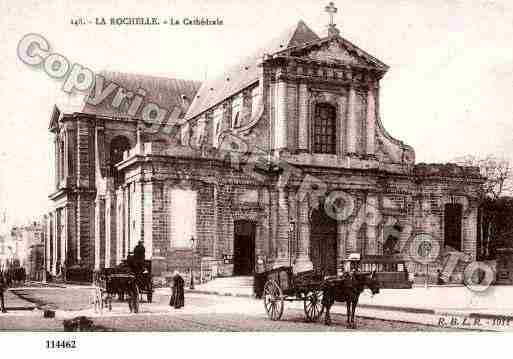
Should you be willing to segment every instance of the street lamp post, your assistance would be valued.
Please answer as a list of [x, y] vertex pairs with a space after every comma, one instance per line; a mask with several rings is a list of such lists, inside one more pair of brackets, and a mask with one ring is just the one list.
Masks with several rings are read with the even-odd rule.
[[194, 288], [194, 246], [195, 238], [193, 237], [191, 237], [191, 266], [190, 275], [191, 273], [190, 289], [193, 290]]
[[289, 266], [292, 266], [292, 253], [293, 243], [291, 242], [295, 241], [296, 224], [294, 220], [291, 220], [289, 224], [289, 229], [290, 231], [288, 244]]

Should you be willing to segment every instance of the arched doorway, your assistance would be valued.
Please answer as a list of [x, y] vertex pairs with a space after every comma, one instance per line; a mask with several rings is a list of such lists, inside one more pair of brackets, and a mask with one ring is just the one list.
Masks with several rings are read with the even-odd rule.
[[310, 221], [311, 226], [310, 233], [310, 255], [315, 271], [329, 275], [337, 275], [337, 221], [326, 214], [321, 204], [319, 208], [312, 211]]
[[255, 245], [256, 223], [248, 220], [238, 220], [234, 222], [234, 251], [233, 262], [234, 266], [233, 275], [249, 275], [253, 274], [255, 265]]
[[110, 176], [114, 177], [115, 187], [119, 186], [123, 181], [122, 175], [115, 169], [115, 165], [123, 160], [123, 152], [130, 149], [130, 143], [128, 139], [124, 136], [117, 136], [111, 141], [110, 146], [110, 156], [109, 160], [110, 166]]
[[463, 208], [461, 204], [455, 203], [447, 203], [444, 208], [444, 244], [451, 247], [457, 251], [461, 251], [462, 247], [461, 243], [462, 241], [462, 222]]

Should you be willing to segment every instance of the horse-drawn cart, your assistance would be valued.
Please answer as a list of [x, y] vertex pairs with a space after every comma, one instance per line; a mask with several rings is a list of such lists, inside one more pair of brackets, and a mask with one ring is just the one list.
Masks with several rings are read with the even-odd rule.
[[263, 282], [263, 288], [256, 293], [257, 297], [262, 297], [267, 315], [272, 320], [280, 320], [283, 314], [285, 302], [302, 301], [306, 318], [309, 321], [317, 321], [323, 313], [322, 294], [322, 290], [323, 276], [312, 271], [294, 274], [291, 267], [280, 267], [260, 274], [259, 280]]
[[[106, 281], [107, 292], [112, 295], [118, 294], [120, 300], [124, 300], [124, 296], [128, 294], [129, 298], [132, 293], [129, 292], [136, 292], [137, 296], [145, 294], [148, 303], [152, 303], [153, 291], [151, 268], [151, 261], [145, 260], [139, 267], [135, 262], [134, 264], [133, 256], [129, 255], [126, 261], [122, 261], [118, 266], [111, 268], [107, 268], [103, 269], [101, 274], [105, 277]], [[135, 284], [136, 289], [132, 290], [129, 289]]]
[[346, 272], [339, 276], [324, 276], [316, 271], [311, 271], [294, 274], [291, 267], [280, 267], [257, 275], [256, 282], [264, 283], [260, 287], [257, 283], [255, 292], [256, 296], [263, 298], [264, 306], [268, 317], [272, 320], [280, 320], [283, 314], [285, 302], [302, 301], [306, 320], [312, 322], [317, 321], [326, 310], [325, 321], [328, 325], [331, 321], [329, 311], [335, 301], [347, 303], [348, 327], [356, 327], [354, 319], [355, 309], [360, 295], [365, 288], [371, 289], [372, 296], [379, 292], [379, 283], [375, 278], [375, 272], [360, 272], [356, 271]]

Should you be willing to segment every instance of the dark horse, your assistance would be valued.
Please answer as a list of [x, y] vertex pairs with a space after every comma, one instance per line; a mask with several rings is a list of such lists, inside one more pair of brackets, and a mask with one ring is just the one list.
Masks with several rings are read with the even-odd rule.
[[331, 323], [330, 310], [335, 301], [342, 302], [346, 302], [347, 310], [347, 327], [356, 329], [356, 324], [354, 319], [356, 307], [358, 303], [359, 297], [365, 288], [369, 288], [373, 294], [379, 293], [379, 289], [378, 282], [375, 278], [375, 273], [362, 273], [354, 272], [350, 274], [348, 273], [341, 277], [327, 278], [323, 284], [323, 298], [322, 303], [326, 311], [325, 316], [325, 324], [330, 325]]
[[139, 313], [139, 289], [137, 285], [136, 278], [133, 274], [126, 274], [120, 273], [118, 274], [112, 274], [107, 276], [106, 285], [106, 290], [109, 296], [116, 294], [123, 300], [125, 293], [128, 297], [128, 303], [130, 312]]

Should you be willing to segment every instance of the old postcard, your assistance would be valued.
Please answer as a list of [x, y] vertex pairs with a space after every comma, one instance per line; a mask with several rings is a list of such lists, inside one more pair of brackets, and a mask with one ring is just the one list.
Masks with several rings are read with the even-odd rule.
[[[505, 0], [361, 1], [211, 1], [60, 0], [54, 1], [3, 1], [0, 6], [1, 102], [5, 114], [0, 121], [0, 331], [255, 332], [500, 332], [513, 330], [513, 178], [512, 165], [513, 5]], [[46, 350], [76, 349], [76, 338], [67, 333], [44, 341]]]

